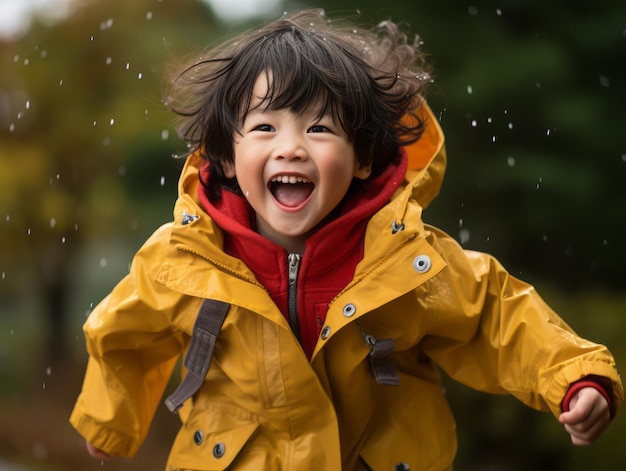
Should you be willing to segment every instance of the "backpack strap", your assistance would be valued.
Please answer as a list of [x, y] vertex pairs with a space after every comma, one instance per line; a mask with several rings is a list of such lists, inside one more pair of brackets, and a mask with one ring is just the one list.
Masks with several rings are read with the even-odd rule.
[[195, 394], [203, 384], [210, 366], [217, 338], [229, 308], [231, 304], [209, 299], [205, 299], [196, 318], [192, 333], [191, 342], [183, 363], [188, 370], [183, 380], [174, 392], [166, 399], [165, 404], [171, 412], [175, 412], [182, 406], [184, 402]]

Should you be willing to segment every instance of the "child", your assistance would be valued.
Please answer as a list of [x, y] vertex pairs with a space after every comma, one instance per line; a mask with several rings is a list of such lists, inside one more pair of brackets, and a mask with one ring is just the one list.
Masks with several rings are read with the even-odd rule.
[[451, 469], [456, 449], [455, 425], [442, 391], [438, 368], [470, 387], [490, 393], [510, 393], [529, 406], [554, 413], [576, 445], [591, 445], [608, 425], [623, 399], [623, 388], [612, 357], [605, 347], [580, 338], [527, 285], [511, 276], [491, 256], [462, 249], [451, 237], [422, 222], [421, 211], [438, 193], [446, 163], [442, 132], [424, 101], [424, 89], [430, 79], [421, 53], [391, 21], [367, 31], [328, 20], [322, 11], [312, 10], [285, 17], [222, 45], [178, 76], [170, 107], [183, 118], [181, 133], [191, 149], [182, 173], [173, 221], [156, 231], [135, 256], [130, 273], [91, 314], [84, 328], [90, 357], [83, 389], [70, 419], [96, 459], [134, 455], [143, 440], [179, 356], [185, 354], [185, 379], [166, 403], [182, 420], [166, 469], [406, 470]]

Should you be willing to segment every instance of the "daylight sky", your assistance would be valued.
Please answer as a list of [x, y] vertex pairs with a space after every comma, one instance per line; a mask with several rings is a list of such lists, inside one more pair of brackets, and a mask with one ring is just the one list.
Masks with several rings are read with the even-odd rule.
[[[18, 36], [27, 31], [34, 13], [41, 12], [43, 17], [50, 21], [55, 21], [61, 19], [71, 11], [72, 0], [0, 0], [0, 36], [9, 38]], [[218, 17], [224, 21], [236, 21], [256, 16], [264, 12], [272, 12], [279, 7], [281, 0], [199, 0], [211, 5]]]

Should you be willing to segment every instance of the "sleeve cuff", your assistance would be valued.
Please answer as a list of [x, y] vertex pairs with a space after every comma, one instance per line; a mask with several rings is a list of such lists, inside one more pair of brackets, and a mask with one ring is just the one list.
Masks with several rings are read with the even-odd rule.
[[588, 376], [571, 384], [561, 404], [561, 408], [564, 413], [570, 410], [570, 402], [573, 396], [582, 389], [589, 387], [596, 389], [607, 400], [612, 419], [615, 413], [610, 392], [606, 388], [602, 377]]

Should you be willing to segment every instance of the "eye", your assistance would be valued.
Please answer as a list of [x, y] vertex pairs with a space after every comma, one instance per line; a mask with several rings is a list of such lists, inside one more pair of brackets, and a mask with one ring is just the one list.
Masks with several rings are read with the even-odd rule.
[[275, 129], [272, 125], [266, 124], [261, 124], [254, 127], [253, 130], [257, 131], [266, 132], [273, 132], [276, 130]]
[[329, 128], [325, 126], [321, 125], [317, 124], [319, 125], [314, 125], [309, 128], [308, 132], [312, 133], [316, 133], [331, 132]]

